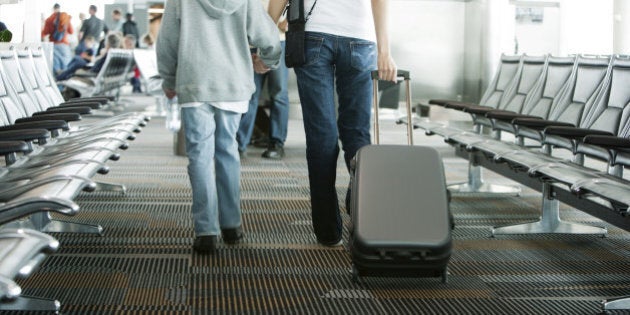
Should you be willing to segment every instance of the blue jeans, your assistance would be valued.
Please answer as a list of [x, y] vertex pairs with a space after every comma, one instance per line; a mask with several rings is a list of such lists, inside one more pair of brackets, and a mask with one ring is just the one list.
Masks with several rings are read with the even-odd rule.
[[188, 173], [192, 188], [192, 211], [194, 222], [194, 228], [196, 236], [207, 235], [220, 235], [221, 229], [241, 227], [240, 190], [240, 163], [235, 136], [238, 127], [241, 114], [233, 112], [221, 110], [208, 104], [203, 104], [197, 107], [182, 107], [182, 117], [186, 142], [186, 152], [189, 160]]
[[53, 57], [53, 74], [56, 75], [60, 71], [65, 70], [73, 55], [68, 44], [54, 44]]
[[88, 62], [84, 59], [79, 56], [74, 56], [71, 60], [67, 65], [66, 69], [61, 73], [57, 75], [56, 76], [56, 80], [59, 81], [67, 80], [73, 76], [74, 76], [75, 72], [80, 69], [86, 66], [87, 66]]
[[[372, 94], [372, 85], [370, 71], [376, 69], [376, 46], [374, 42], [353, 38], [343, 37], [320, 33], [307, 32], [305, 44], [306, 64], [295, 68], [306, 136], [306, 155], [309, 175], [313, 228], [318, 241], [325, 244], [337, 242], [341, 237], [342, 226], [335, 183], [340, 140], [348, 169], [351, 160], [360, 147], [370, 144], [370, 125]], [[335, 112], [334, 91], [335, 85], [338, 96], [338, 116]]]
[[270, 118], [270, 126], [269, 137], [271, 142], [276, 142], [282, 144], [286, 141], [287, 134], [289, 107], [289, 103], [287, 83], [288, 77], [288, 69], [284, 61], [284, 55], [285, 41], [281, 41], [281, 45], [283, 51], [278, 68], [265, 74], [254, 74], [254, 79], [256, 90], [250, 99], [248, 111], [242, 117], [237, 136], [240, 151], [246, 151], [248, 145], [251, 139], [260, 96], [265, 80], [267, 81], [268, 92], [271, 99]]

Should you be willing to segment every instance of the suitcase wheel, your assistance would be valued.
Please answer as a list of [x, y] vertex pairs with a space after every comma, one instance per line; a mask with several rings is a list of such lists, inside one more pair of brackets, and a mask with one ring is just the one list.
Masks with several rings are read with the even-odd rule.
[[360, 284], [359, 277], [359, 273], [357, 268], [355, 267], [357, 266], [352, 265], [351, 272], [352, 277], [352, 281], [356, 284]]
[[446, 267], [442, 272], [441, 278], [442, 278], [441, 282], [444, 284], [446, 284], [448, 279], [448, 271]]

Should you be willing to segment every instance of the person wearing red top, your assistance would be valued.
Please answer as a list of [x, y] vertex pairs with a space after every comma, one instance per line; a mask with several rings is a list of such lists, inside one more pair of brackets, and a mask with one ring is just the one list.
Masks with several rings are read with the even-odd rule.
[[41, 33], [42, 38], [45, 42], [47, 40], [54, 43], [53, 62], [53, 70], [56, 75], [61, 72], [66, 68], [72, 57], [72, 53], [69, 45], [68, 34], [73, 34], [74, 30], [70, 22], [71, 16], [64, 12], [60, 12], [60, 5], [56, 3], [53, 7], [53, 12], [45, 21], [44, 27]]

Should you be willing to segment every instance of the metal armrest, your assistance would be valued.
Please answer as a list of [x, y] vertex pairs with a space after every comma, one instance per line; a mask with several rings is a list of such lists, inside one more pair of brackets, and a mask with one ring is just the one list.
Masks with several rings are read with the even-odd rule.
[[4, 126], [0, 127], [0, 131], [20, 130], [33, 129], [46, 129], [50, 131], [56, 130], [60, 129], [66, 131], [70, 129], [66, 121], [60, 120], [45, 120], [43, 121], [36, 121], [28, 122], [17, 124]]
[[595, 145], [611, 149], [626, 151], [630, 152], [630, 139], [615, 136], [601, 135], [588, 135], [583, 138], [583, 143]]
[[81, 120], [80, 114], [76, 113], [64, 113], [42, 112], [32, 114], [35, 116], [30, 117], [26, 117], [18, 119], [14, 122], [17, 124], [22, 124], [28, 122], [42, 121], [49, 120], [62, 120], [68, 122], [73, 121], [77, 121]]
[[573, 124], [560, 122], [556, 121], [540, 119], [532, 118], [516, 118], [512, 120], [512, 124], [539, 130], [543, 130], [549, 126], [558, 126], [575, 127]]
[[517, 118], [525, 118], [538, 119], [542, 119], [541, 117], [521, 114], [510, 111], [502, 110], [494, 110], [487, 112], [485, 115], [487, 118], [501, 120], [501, 121], [510, 122]]
[[545, 136], [551, 135], [558, 136], [574, 140], [581, 139], [589, 135], [612, 136], [612, 133], [605, 131], [584, 128], [580, 128], [561, 126], [549, 126], [544, 129]]

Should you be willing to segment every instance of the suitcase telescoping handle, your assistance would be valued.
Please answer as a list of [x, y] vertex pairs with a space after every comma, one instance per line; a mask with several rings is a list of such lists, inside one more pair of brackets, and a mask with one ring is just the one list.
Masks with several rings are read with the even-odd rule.
[[[403, 80], [405, 81], [406, 95], [407, 126], [407, 139], [409, 145], [413, 145], [413, 128], [412, 119], [411, 100], [410, 77], [410, 72], [405, 70], [397, 70], [397, 81]], [[378, 71], [375, 70], [371, 72], [373, 83], [373, 98], [374, 120], [374, 143], [379, 145], [380, 139], [379, 131], [378, 98]]]

